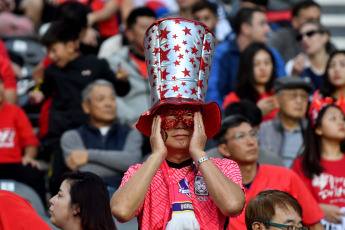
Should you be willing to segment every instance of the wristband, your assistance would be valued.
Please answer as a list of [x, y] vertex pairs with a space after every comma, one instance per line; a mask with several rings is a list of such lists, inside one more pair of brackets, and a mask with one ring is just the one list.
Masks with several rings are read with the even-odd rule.
[[203, 157], [196, 162], [197, 167], [198, 166], [202, 163], [206, 161], [211, 159], [211, 157], [209, 156], [205, 156], [207, 157]]

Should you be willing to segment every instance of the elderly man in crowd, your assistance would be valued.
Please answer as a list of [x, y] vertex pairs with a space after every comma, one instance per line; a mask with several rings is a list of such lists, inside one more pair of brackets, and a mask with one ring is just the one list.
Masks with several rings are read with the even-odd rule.
[[66, 165], [73, 171], [77, 170], [90, 171], [102, 177], [112, 195], [119, 186], [124, 173], [130, 165], [140, 162], [142, 154], [141, 155], [142, 136], [138, 131], [133, 129], [128, 126], [118, 124], [116, 117], [116, 100], [114, 88], [110, 82], [101, 79], [93, 82], [86, 86], [82, 93], [82, 107], [85, 113], [89, 115], [89, 121], [78, 128], [67, 131], [62, 135], [61, 141], [61, 145], [63, 152]]

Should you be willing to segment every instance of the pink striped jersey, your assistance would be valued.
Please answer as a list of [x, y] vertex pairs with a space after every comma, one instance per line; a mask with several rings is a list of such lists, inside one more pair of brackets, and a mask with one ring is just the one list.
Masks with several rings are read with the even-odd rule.
[[[162, 165], [157, 171], [152, 180], [144, 201], [136, 213], [139, 225], [141, 230], [154, 230], [163, 229], [164, 216], [169, 202], [169, 190], [168, 183], [164, 177]], [[219, 230], [224, 229], [226, 218], [216, 206], [208, 192], [204, 182], [200, 171], [198, 171], [195, 176], [194, 172], [192, 178], [188, 183], [196, 219], [197, 219], [202, 230]], [[236, 162], [226, 159], [211, 158], [212, 160], [225, 175], [231, 180], [237, 184], [243, 189], [241, 172]], [[177, 183], [186, 176], [189, 165], [180, 169], [173, 168], [169, 168], [169, 173], [172, 183]], [[123, 177], [121, 185], [122, 187], [143, 164], [137, 164], [130, 167]]]

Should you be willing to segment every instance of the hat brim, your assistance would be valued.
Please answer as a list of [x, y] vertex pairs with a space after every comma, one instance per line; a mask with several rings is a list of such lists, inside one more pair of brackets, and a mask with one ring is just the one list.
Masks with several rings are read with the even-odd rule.
[[145, 135], [149, 137], [151, 136], [151, 131], [153, 119], [158, 108], [164, 105], [197, 105], [202, 107], [203, 113], [203, 119], [205, 128], [205, 132], [208, 139], [212, 138], [219, 131], [221, 122], [221, 114], [219, 106], [216, 102], [207, 102], [205, 103], [201, 102], [197, 102], [193, 100], [181, 98], [170, 98], [160, 101], [147, 111], [143, 113], [140, 117], [138, 122], [136, 126], [139, 131]]

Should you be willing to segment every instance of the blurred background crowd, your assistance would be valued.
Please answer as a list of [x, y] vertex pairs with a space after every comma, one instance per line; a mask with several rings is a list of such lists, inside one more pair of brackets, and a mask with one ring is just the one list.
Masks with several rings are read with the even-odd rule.
[[[147, 28], [159, 18], [172, 17], [181, 17], [202, 22], [214, 32], [217, 40], [208, 86], [206, 101], [216, 101], [222, 110], [223, 120], [221, 131], [216, 137], [207, 142], [206, 151], [211, 157], [228, 158], [237, 162], [241, 169], [244, 185], [251, 186], [260, 165], [271, 165], [283, 167], [299, 177], [312, 198], [316, 200], [324, 214], [323, 225], [344, 228], [345, 222], [341, 208], [345, 207], [345, 160], [344, 156], [345, 124], [344, 120], [345, 104], [345, 2], [333, 0], [208, 0], [0, 0], [0, 189], [15, 192], [34, 202], [42, 218], [47, 218], [48, 200], [59, 191], [62, 173], [79, 170], [92, 172], [101, 177], [106, 186], [110, 196], [117, 190], [129, 166], [145, 161], [151, 152], [149, 138], [139, 132], [135, 126], [140, 115], [150, 108], [150, 86], [144, 54], [143, 41]], [[320, 221], [318, 216], [309, 218], [309, 224]], [[274, 168], [266, 171], [267, 175], [275, 172]], [[127, 227], [116, 223], [119, 229]], [[282, 177], [277, 183], [284, 184]], [[190, 49], [180, 52], [194, 52]]]

